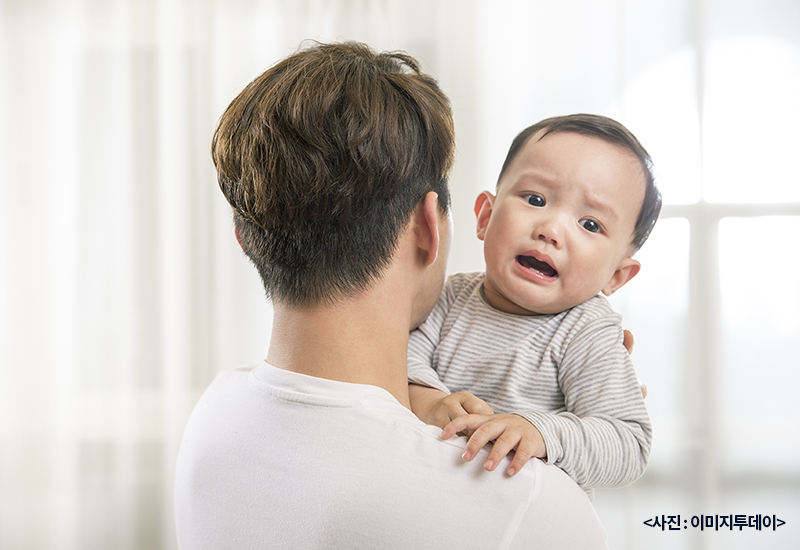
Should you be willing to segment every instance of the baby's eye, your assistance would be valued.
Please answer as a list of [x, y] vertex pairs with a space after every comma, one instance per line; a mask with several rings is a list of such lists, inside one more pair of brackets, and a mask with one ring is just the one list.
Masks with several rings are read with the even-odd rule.
[[600, 232], [600, 228], [599, 224], [595, 221], [590, 219], [586, 219], [579, 222], [583, 227], [585, 229], [590, 232], [595, 233]]
[[535, 194], [530, 194], [532, 195], [527, 195], [527, 200], [530, 205], [538, 207], [542, 207], [545, 206], [545, 201], [543, 197]]

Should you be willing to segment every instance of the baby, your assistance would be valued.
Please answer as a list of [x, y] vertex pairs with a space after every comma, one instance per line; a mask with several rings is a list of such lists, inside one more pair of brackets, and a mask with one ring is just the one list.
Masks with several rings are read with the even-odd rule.
[[606, 298], [638, 274], [641, 264], [631, 257], [647, 239], [661, 209], [661, 196], [654, 183], [650, 157], [638, 141], [623, 125], [606, 117], [582, 114], [547, 119], [524, 130], [514, 139], [498, 179], [496, 194], [481, 192], [475, 204], [478, 238], [484, 241], [486, 272], [450, 276], [431, 315], [409, 338], [408, 365], [412, 409], [423, 421], [443, 427], [443, 439], [461, 432], [471, 434], [463, 458], [470, 461], [488, 441], [495, 441], [484, 467], [491, 472], [512, 449], [516, 453], [506, 473], [513, 476], [533, 456], [559, 466], [593, 498], [593, 488], [623, 486], [636, 480], [646, 470], [653, 432], [630, 357], [623, 345], [622, 317], [613, 311]]

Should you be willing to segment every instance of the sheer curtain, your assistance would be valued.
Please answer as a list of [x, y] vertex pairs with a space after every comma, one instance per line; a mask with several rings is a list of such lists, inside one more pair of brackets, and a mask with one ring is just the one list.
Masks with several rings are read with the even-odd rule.
[[[661, 222], [640, 254], [643, 272], [613, 299], [638, 339], [634, 363], [651, 391], [647, 401], [656, 431], [651, 466], [641, 480], [629, 488], [599, 491], [595, 502], [614, 548], [797, 548], [800, 541], [800, 408], [793, 391], [799, 386], [800, 291], [800, 5], [794, 0], [571, 0], [567, 1], [287, 0], [0, 0], [0, 549], [175, 548], [171, 497], [174, 459], [184, 422], [201, 392], [218, 371], [264, 357], [272, 318], [256, 275], [237, 249], [227, 208], [217, 188], [208, 150], [215, 121], [235, 94], [256, 75], [307, 40], [358, 39], [382, 49], [404, 49], [419, 58], [452, 98], [457, 128], [458, 161], [452, 178], [456, 231], [450, 271], [482, 270], [482, 252], [473, 230], [472, 203], [479, 190], [492, 188], [509, 142], [520, 129], [547, 116], [581, 111], [608, 114], [628, 125], [652, 153], [666, 204]], [[787, 523], [775, 529], [699, 530], [690, 522], [701, 515], [774, 515]], [[643, 524], [655, 516], [681, 515], [682, 529], [674, 533]]]

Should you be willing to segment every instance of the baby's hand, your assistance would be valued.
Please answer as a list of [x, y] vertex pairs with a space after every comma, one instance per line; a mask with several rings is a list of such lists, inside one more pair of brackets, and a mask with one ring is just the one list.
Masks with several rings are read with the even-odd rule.
[[473, 432], [461, 457], [470, 462], [489, 441], [496, 441], [483, 467], [488, 471], [493, 471], [501, 461], [513, 448], [516, 452], [506, 473], [511, 476], [516, 475], [532, 457], [547, 457], [546, 447], [542, 436], [538, 429], [526, 419], [516, 414], [470, 415], [456, 417], [444, 429], [440, 437], [447, 439], [460, 432]]
[[447, 395], [438, 400], [428, 413], [428, 417], [429, 423], [440, 427], [444, 427], [454, 419], [465, 415], [474, 414], [490, 415], [494, 412], [486, 402], [467, 391], [462, 391]]
[[412, 410], [424, 423], [443, 428], [454, 419], [462, 415], [475, 414], [490, 415], [494, 412], [486, 402], [467, 391], [462, 391], [451, 394], [447, 394], [436, 389], [410, 384], [409, 393]]

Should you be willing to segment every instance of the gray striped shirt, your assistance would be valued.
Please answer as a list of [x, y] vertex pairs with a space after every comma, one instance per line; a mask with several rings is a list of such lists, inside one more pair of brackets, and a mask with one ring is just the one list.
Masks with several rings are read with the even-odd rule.
[[623, 332], [620, 315], [614, 312], [605, 298], [599, 295], [562, 313], [550, 315], [517, 316], [498, 311], [487, 304], [483, 296], [483, 273], [456, 274], [449, 278], [430, 317], [410, 335], [408, 357], [409, 381], [449, 392], [468, 391], [485, 400], [496, 413], [516, 413], [530, 421], [542, 434], [547, 450], [547, 462], [563, 469], [592, 497], [594, 488], [623, 486], [631, 483], [643, 474], [648, 461], [652, 439], [652, 428], [630, 357], [622, 344]]

